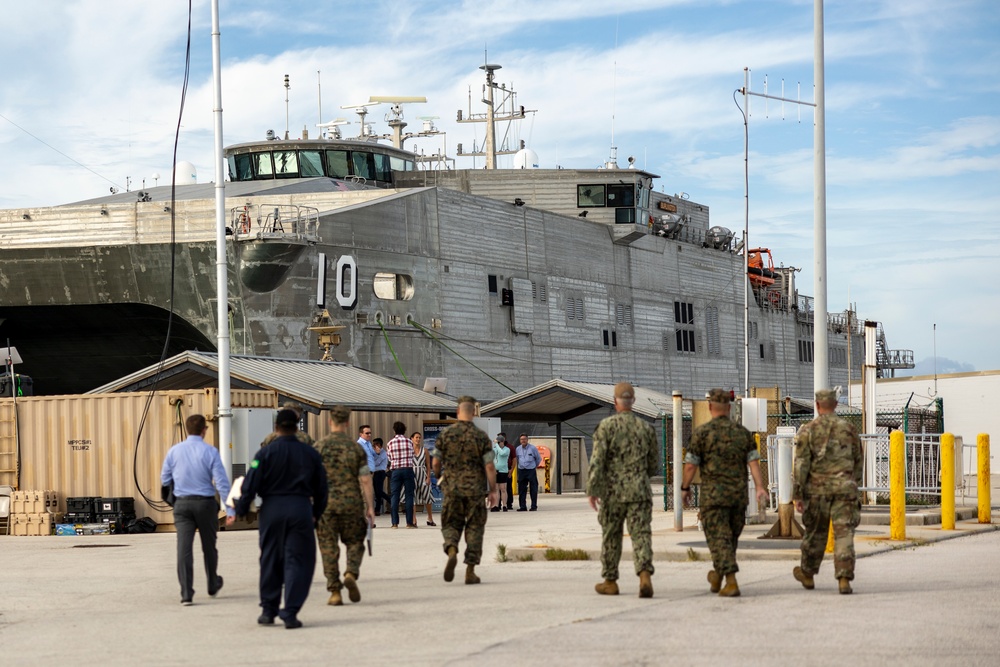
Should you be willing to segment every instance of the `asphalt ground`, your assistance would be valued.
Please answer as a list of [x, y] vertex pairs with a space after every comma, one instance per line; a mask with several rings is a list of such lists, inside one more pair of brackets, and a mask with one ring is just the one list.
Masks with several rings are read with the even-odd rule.
[[[320, 565], [301, 617], [306, 627], [294, 631], [257, 625], [257, 532], [227, 531], [219, 534], [220, 570], [226, 585], [215, 599], [207, 596], [196, 542], [195, 606], [181, 607], [175, 572], [175, 537], [172, 533], [126, 536], [0, 538], [0, 665], [358, 664], [363, 665], [659, 665], [674, 661], [695, 665], [824, 665], [829, 664], [996, 665], [1000, 654], [1000, 534], [990, 525], [959, 521], [957, 531], [907, 526], [908, 542], [889, 542], [887, 526], [862, 526], [856, 544], [860, 558], [853, 596], [839, 596], [830, 562], [825, 563], [814, 591], [805, 591], [790, 575], [798, 555], [796, 542], [755, 539], [767, 526], [748, 526], [739, 545], [741, 598], [725, 599], [709, 594], [705, 576], [710, 565], [702, 534], [696, 530], [673, 531], [673, 514], [654, 509], [655, 597], [641, 600], [628, 551], [623, 557], [619, 597], [598, 596], [592, 586], [601, 579], [598, 561], [545, 561], [544, 552], [551, 547], [597, 553], [600, 537], [598, 522], [583, 496], [541, 496], [538, 512], [489, 513], [480, 585], [464, 586], [462, 564], [453, 583], [444, 583], [440, 529], [425, 526], [421, 516], [419, 530], [390, 530], [385, 515], [375, 533], [373, 556], [365, 558], [360, 578], [361, 603], [329, 608]], [[505, 546], [508, 562], [497, 562], [498, 545]], [[695, 514], [687, 511], [684, 521], [693, 527]]]

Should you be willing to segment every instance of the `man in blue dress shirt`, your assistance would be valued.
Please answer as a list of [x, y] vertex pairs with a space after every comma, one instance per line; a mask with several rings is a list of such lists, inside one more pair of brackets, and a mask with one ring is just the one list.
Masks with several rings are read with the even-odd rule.
[[[193, 598], [193, 543], [196, 529], [200, 536], [210, 596], [215, 596], [222, 587], [224, 579], [217, 574], [218, 558], [216, 543], [220, 503], [215, 493], [225, 500], [230, 491], [230, 484], [218, 450], [203, 439], [207, 431], [207, 424], [204, 415], [196, 414], [187, 418], [185, 425], [188, 438], [170, 448], [165, 458], [161, 473], [162, 485], [172, 484], [176, 500], [173, 509], [177, 538], [177, 570], [181, 591], [181, 604], [191, 606]], [[236, 511], [227, 507], [227, 526], [233, 523]]]
[[[537, 511], [538, 483], [536, 469], [541, 463], [542, 459], [538, 450], [534, 445], [529, 443], [528, 436], [523, 433], [519, 437], [520, 443], [515, 452], [518, 466], [517, 481], [519, 492], [519, 511]], [[531, 505], [530, 510], [526, 505], [526, 495], [530, 492]]]

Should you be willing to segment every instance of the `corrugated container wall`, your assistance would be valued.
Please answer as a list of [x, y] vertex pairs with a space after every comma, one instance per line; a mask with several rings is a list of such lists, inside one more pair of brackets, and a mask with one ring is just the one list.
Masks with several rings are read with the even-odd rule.
[[[160, 500], [160, 472], [166, 452], [172, 445], [186, 437], [182, 423], [191, 414], [202, 413], [210, 420], [207, 441], [217, 446], [215, 420], [218, 408], [218, 389], [155, 392], [136, 445], [149, 393], [129, 393], [28, 397], [17, 400], [18, 424], [21, 458], [20, 489], [52, 489], [58, 493], [61, 511], [65, 511], [65, 498], [70, 497], [134, 497], [138, 517], [148, 516], [162, 524], [173, 524], [173, 514], [152, 509], [142, 494], [155, 501]], [[278, 400], [274, 392], [254, 390], [233, 390], [232, 407], [273, 408]], [[14, 484], [13, 475], [3, 475], [0, 484]], [[12, 399], [2, 399], [8, 405]]]
[[[440, 419], [438, 414], [352, 411], [348, 431], [352, 438], [357, 439], [360, 426], [366, 424], [372, 427], [373, 437], [381, 437], [386, 444], [394, 435], [392, 426], [395, 421], [402, 421], [407, 427], [406, 435], [416, 432], [422, 432], [423, 421]], [[309, 414], [307, 421], [307, 432], [318, 441], [330, 433], [329, 420], [329, 413], [325, 411], [319, 414]]]

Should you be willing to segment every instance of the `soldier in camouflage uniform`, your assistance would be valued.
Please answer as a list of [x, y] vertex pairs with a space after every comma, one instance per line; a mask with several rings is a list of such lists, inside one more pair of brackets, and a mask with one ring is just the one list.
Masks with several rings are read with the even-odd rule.
[[368, 523], [374, 521], [373, 485], [365, 451], [347, 433], [350, 410], [337, 405], [331, 411], [331, 433], [317, 445], [327, 474], [329, 489], [327, 506], [317, 526], [318, 540], [324, 572], [327, 579], [327, 588], [331, 594], [327, 604], [337, 606], [342, 605], [338, 540], [344, 543], [347, 553], [347, 561], [343, 581], [352, 602], [359, 602], [361, 598], [357, 583], [363, 555]]
[[464, 561], [467, 566], [465, 584], [479, 584], [481, 579], [475, 574], [475, 566], [480, 563], [488, 510], [484, 500], [487, 496], [491, 507], [496, 504], [498, 494], [492, 447], [489, 437], [472, 423], [475, 412], [475, 399], [464, 395], [458, 399], [458, 422], [445, 429], [437, 438], [433, 455], [433, 472], [441, 482], [443, 501], [441, 517], [444, 550], [448, 557], [443, 580], [452, 582], [457, 561], [458, 545], [464, 530], [466, 543]]
[[[739, 571], [736, 559], [738, 540], [743, 529], [748, 501], [747, 466], [754, 480], [758, 503], [765, 502], [768, 492], [764, 485], [759, 465], [759, 454], [753, 435], [745, 428], [729, 419], [731, 394], [721, 389], [713, 389], [708, 393], [709, 407], [712, 420], [696, 429], [692, 435], [685, 458], [682, 484], [683, 502], [689, 505], [691, 498], [690, 484], [698, 466], [701, 470], [701, 489], [700, 502], [702, 523], [713, 561], [713, 569], [707, 574], [711, 592], [727, 597], [738, 597], [740, 593], [735, 574]], [[724, 576], [727, 585], [721, 585]]]
[[793, 497], [798, 511], [802, 513], [805, 532], [801, 545], [801, 566], [793, 568], [793, 576], [807, 589], [814, 589], [813, 577], [820, 569], [828, 537], [828, 527], [832, 520], [834, 535], [834, 565], [840, 593], [849, 595], [852, 591], [850, 581], [854, 578], [855, 556], [853, 541], [854, 531], [860, 521], [859, 487], [862, 481], [863, 463], [860, 439], [853, 425], [835, 414], [837, 399], [835, 390], [821, 390], [816, 392], [817, 417], [799, 430], [795, 438], [795, 455], [793, 473]]
[[[300, 403], [294, 402], [287, 402], [283, 404], [281, 409], [288, 409], [294, 411], [301, 423], [303, 411], [303, 407]], [[316, 441], [306, 432], [300, 429], [295, 432], [295, 437], [300, 441], [311, 446], [316, 447]], [[265, 447], [280, 435], [275, 431], [265, 437], [259, 447]]]
[[623, 381], [614, 387], [615, 414], [602, 420], [595, 431], [587, 485], [590, 506], [599, 512], [598, 517], [602, 527], [602, 573], [604, 581], [594, 587], [599, 594], [615, 595], [619, 592], [617, 582], [622, 549], [623, 525], [627, 519], [632, 541], [635, 570], [640, 579], [639, 596], [645, 598], [654, 596], [650, 577], [654, 572], [652, 559], [651, 528], [652, 498], [649, 478], [660, 471], [653, 428], [633, 413], [634, 390], [631, 384]]

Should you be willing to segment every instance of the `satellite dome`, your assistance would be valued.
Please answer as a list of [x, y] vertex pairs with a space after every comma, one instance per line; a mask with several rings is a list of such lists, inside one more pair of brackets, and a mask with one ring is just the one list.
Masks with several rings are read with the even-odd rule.
[[519, 169], [539, 169], [539, 159], [536, 152], [528, 148], [522, 148], [514, 155], [514, 168]]
[[190, 161], [181, 161], [177, 163], [175, 170], [175, 183], [178, 185], [190, 185], [197, 184], [197, 174], [195, 166]]

